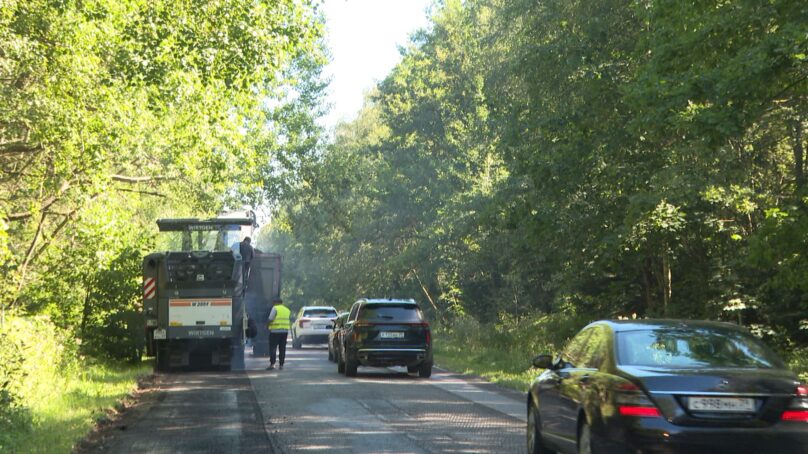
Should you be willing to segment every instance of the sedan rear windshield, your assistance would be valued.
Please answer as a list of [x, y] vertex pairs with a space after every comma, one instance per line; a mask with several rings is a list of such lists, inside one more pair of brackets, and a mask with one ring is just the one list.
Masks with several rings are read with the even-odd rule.
[[385, 304], [383, 305], [367, 305], [362, 308], [358, 316], [358, 320], [373, 322], [389, 322], [418, 323], [423, 322], [424, 318], [421, 310], [416, 306], [411, 304], [405, 305], [391, 305]]
[[328, 309], [305, 309], [303, 315], [304, 317], [321, 318], [329, 318], [338, 316], [336, 310]]
[[780, 358], [754, 337], [735, 330], [715, 328], [688, 328], [686, 329], [654, 329], [622, 332], [617, 333], [617, 350], [618, 362], [622, 365], [682, 368], [785, 368]]

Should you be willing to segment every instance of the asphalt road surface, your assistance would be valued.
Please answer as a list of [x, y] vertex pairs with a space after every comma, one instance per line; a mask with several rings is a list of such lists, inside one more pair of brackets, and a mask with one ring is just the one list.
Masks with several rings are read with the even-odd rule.
[[480, 380], [436, 370], [430, 379], [421, 379], [402, 368], [377, 369], [360, 367], [357, 378], [349, 378], [337, 373], [337, 364], [327, 361], [327, 349], [308, 346], [300, 350], [288, 349], [285, 370], [265, 370], [268, 359], [248, 356], [247, 372], [175, 373], [158, 375], [157, 390], [152, 393], [151, 402], [133, 410], [84, 451], [90, 452], [191, 453], [250, 453], [254, 452], [299, 453], [321, 452], [336, 453], [520, 453], [525, 451], [524, 394], [503, 389]]

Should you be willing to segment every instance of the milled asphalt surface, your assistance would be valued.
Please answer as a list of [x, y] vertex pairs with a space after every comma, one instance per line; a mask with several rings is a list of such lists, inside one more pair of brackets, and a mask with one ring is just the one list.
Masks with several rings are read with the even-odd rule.
[[402, 368], [381, 369], [360, 367], [358, 377], [349, 378], [337, 373], [337, 365], [327, 360], [327, 349], [317, 346], [295, 350], [289, 345], [285, 370], [266, 371], [267, 359], [247, 356], [247, 372], [179, 372], [156, 375], [154, 388], [145, 393], [140, 402], [77, 449], [77, 453], [312, 453], [520, 453], [525, 451], [525, 395], [480, 380], [435, 369], [430, 379], [421, 379]]
[[78, 452], [109, 453], [236, 453], [273, 452], [263, 426], [263, 419], [248, 378], [244, 372], [179, 372], [157, 375], [153, 389], [144, 397], [145, 401], [124, 413], [123, 417], [95, 436], [91, 436], [92, 442], [79, 448]]
[[285, 370], [261, 371], [267, 360], [248, 359], [248, 372], [272, 442], [276, 452], [381, 453], [452, 453], [463, 452], [486, 453], [520, 453], [525, 451], [524, 398], [521, 393], [507, 391], [479, 380], [473, 380], [437, 370], [429, 380], [407, 374], [404, 368], [381, 369], [360, 367], [357, 378], [348, 378], [338, 373], [336, 364], [328, 361], [326, 348], [305, 348], [301, 350], [289, 350]]

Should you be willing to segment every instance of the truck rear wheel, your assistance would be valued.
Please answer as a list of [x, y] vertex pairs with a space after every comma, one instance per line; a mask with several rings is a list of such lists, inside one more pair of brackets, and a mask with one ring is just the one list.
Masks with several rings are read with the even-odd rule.
[[168, 371], [169, 367], [169, 354], [167, 342], [164, 341], [162, 342], [157, 341], [156, 344], [156, 354], [155, 369], [160, 372]]

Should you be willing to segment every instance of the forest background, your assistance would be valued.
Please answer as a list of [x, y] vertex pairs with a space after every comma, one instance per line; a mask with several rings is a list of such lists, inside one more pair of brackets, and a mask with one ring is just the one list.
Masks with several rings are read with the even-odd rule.
[[[673, 317], [726, 320], [745, 325], [784, 355], [798, 372], [808, 370], [808, 219], [805, 147], [808, 83], [808, 8], [803, 1], [557, 0], [448, 0], [435, 3], [429, 28], [414, 34], [399, 65], [370, 93], [357, 119], [326, 132], [316, 122], [323, 114], [323, 20], [315, 0], [117, 1], [0, 0], [0, 415], [0, 427], [37, 427], [30, 381], [61, 363], [80, 376], [88, 365], [141, 357], [140, 258], [154, 247], [156, 217], [206, 216], [244, 205], [269, 207], [272, 222], [262, 230], [258, 246], [284, 255], [284, 297], [294, 305], [327, 304], [344, 309], [361, 296], [417, 297], [441, 333], [448, 354], [455, 339], [474, 337], [472, 345], [525, 358], [558, 345], [586, 323], [600, 318]], [[41, 354], [41, 338], [53, 347]]]

